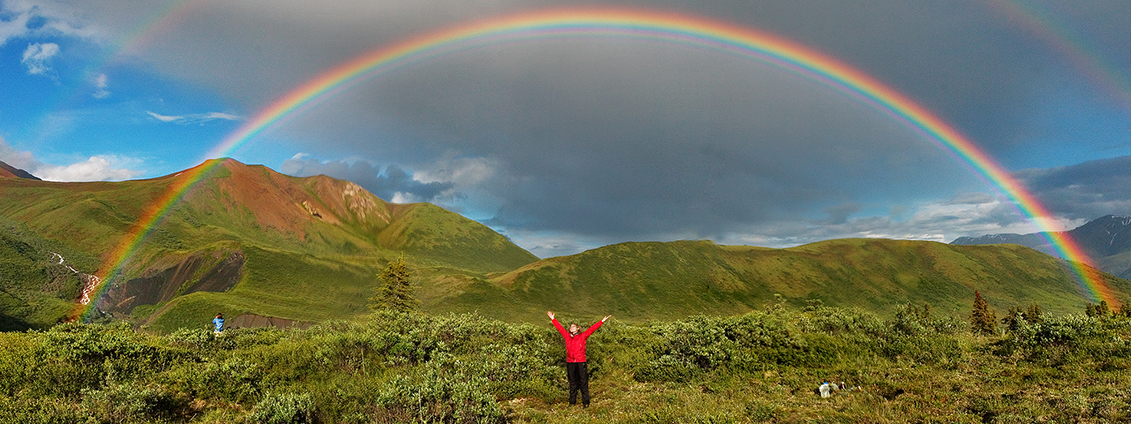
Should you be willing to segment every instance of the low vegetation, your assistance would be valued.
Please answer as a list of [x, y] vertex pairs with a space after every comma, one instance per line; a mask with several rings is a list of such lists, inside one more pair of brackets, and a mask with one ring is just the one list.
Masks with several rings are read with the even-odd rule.
[[[636, 422], [675, 423], [821, 422], [1121, 422], [1131, 419], [1131, 401], [1125, 391], [1131, 368], [1131, 319], [1120, 313], [1025, 316], [1039, 307], [1012, 311], [992, 335], [973, 334], [967, 318], [938, 317], [928, 307], [902, 306], [887, 319], [855, 309], [825, 307], [816, 302], [804, 308], [788, 308], [779, 303], [735, 317], [704, 317], [631, 325], [611, 320], [589, 339], [589, 354], [593, 403], [589, 409], [567, 406], [563, 345], [550, 325], [510, 324], [473, 315], [432, 315], [379, 310], [359, 322], [327, 322], [306, 330], [234, 329], [215, 336], [205, 325], [164, 335], [149, 334], [124, 324], [64, 324], [45, 331], [0, 334], [0, 420], [23, 423], [381, 423], [404, 422], [490, 423], [516, 422], [583, 423]], [[815, 393], [824, 381], [838, 386], [827, 399]], [[584, 325], [596, 317], [572, 317]]]
[[49, 328], [65, 318], [74, 307], [74, 300], [79, 298], [84, 280], [75, 270], [92, 268], [96, 261], [93, 257], [70, 248], [61, 243], [40, 237], [22, 224], [0, 217], [0, 331], [17, 331]]

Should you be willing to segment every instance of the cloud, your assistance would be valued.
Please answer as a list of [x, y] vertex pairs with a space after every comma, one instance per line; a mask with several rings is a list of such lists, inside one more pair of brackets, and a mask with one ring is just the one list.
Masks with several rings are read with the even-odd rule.
[[1092, 219], [1109, 214], [1124, 215], [1131, 215], [1131, 156], [1121, 156], [1113, 158], [1090, 161], [1074, 165], [1044, 169], [1028, 169], [1016, 172], [1016, 176], [1025, 187], [1053, 214], [1071, 219]]
[[364, 160], [358, 160], [348, 163], [344, 161], [320, 161], [305, 154], [298, 154], [282, 163], [280, 169], [283, 173], [300, 177], [323, 175], [354, 182], [383, 199], [396, 203], [429, 202], [445, 194], [452, 195], [449, 191], [455, 184], [450, 181], [421, 181], [415, 178], [412, 173], [396, 165], [387, 165], [382, 173], [381, 167]]
[[21, 62], [26, 66], [29, 74], [36, 75], [46, 74], [51, 71], [48, 61], [59, 53], [59, 46], [54, 43], [35, 43], [29, 45], [23, 54]]
[[[827, 216], [808, 219], [799, 217], [767, 219], [732, 225], [729, 230], [711, 238], [720, 244], [742, 244], [782, 248], [836, 238], [883, 238], [933, 241], [947, 243], [959, 237], [1006, 233], [1023, 234], [1043, 231], [1045, 226], [1061, 230], [1072, 229], [1091, 220], [1108, 214], [1131, 215], [1131, 157], [1123, 157], [1092, 161], [1070, 166], [1019, 171], [1016, 176], [1027, 188], [1053, 215], [1038, 222], [1022, 214], [1013, 202], [1000, 193], [962, 192], [947, 198], [890, 208], [887, 214], [867, 213], [865, 206], [851, 202], [826, 208]], [[541, 257], [569, 254], [630, 239], [594, 234], [578, 234], [568, 231], [548, 231], [504, 227], [504, 232], [518, 243]], [[681, 234], [677, 230], [666, 233], [658, 232], [638, 240], [671, 240], [697, 238], [696, 234]]]
[[64, 182], [87, 181], [117, 181], [130, 179], [144, 174], [145, 171], [132, 170], [120, 167], [119, 163], [135, 161], [114, 156], [94, 156], [85, 161], [63, 166], [44, 165], [38, 166], [33, 174], [44, 180]]
[[[721, 241], [754, 244], [763, 246], [784, 247], [833, 238], [856, 237], [874, 237], [927, 240], [948, 242], [958, 237], [1005, 233], [1024, 234], [1043, 231], [1042, 224], [1061, 230], [1070, 230], [1091, 220], [1107, 215], [1131, 215], [1131, 155], [1060, 167], [1028, 169], [1016, 172], [1015, 176], [1026, 188], [1052, 215], [1037, 222], [1021, 213], [1015, 204], [1001, 195], [981, 192], [959, 193], [948, 199], [916, 205], [910, 217], [902, 219], [895, 216], [864, 216], [852, 218], [844, 214], [832, 213], [836, 219], [823, 222], [793, 220], [760, 224], [728, 235]], [[834, 212], [859, 211], [851, 205], [844, 208], [832, 208]]]
[[91, 96], [98, 99], [103, 99], [109, 97], [111, 93], [107, 90], [108, 84], [108, 76], [104, 73], [100, 73], [93, 78], [93, 84], [95, 88], [95, 92]]
[[[787, 70], [723, 51], [631, 38], [577, 36], [559, 39], [536, 38], [493, 43], [423, 58], [334, 92], [274, 125], [254, 142], [286, 144], [294, 150], [382, 159], [383, 165], [361, 160], [324, 161], [299, 155], [282, 164], [293, 175], [323, 174], [353, 180], [389, 200], [432, 201], [480, 220], [545, 252], [560, 252], [604, 242], [701, 238], [780, 246], [833, 237], [903, 237], [945, 241], [962, 234], [1023, 230], [1028, 221], [965, 166], [918, 131], [861, 101]], [[1073, 174], [1052, 168], [1126, 152], [1126, 142], [1111, 153], [1112, 140], [1126, 140], [1127, 108], [1096, 110], [1076, 107], [1118, 104], [1117, 97], [1076, 74], [1079, 69], [1029, 28], [984, 2], [942, 3], [930, 0], [879, 0], [868, 2], [829, 2], [816, 0], [700, 1], [598, 0], [594, 5], [646, 7], [716, 19], [775, 34], [831, 56], [885, 84], [970, 137], [992, 157], [1014, 169], [1041, 166], [1017, 175], [1067, 224], [1108, 208], [1127, 209], [1116, 188], [1092, 184], [1079, 191], [1072, 179], [1098, 175], [1099, 170]], [[357, 57], [416, 35], [513, 12], [572, 6], [552, 0], [505, 0], [493, 2], [387, 0], [380, 2], [278, 0], [271, 2], [188, 2], [129, 47], [129, 56], [157, 76], [231, 102], [232, 109], [250, 116], [313, 77]], [[168, 5], [100, 0], [65, 3], [21, 0], [5, 2], [0, 34], [42, 31], [99, 33], [104, 39], [121, 40]], [[1130, 4], [1123, 0], [1076, 2], [1067, 13], [1051, 13], [1057, 25], [1085, 42], [1101, 63], [1131, 63]], [[164, 114], [146, 111], [151, 121], [184, 125], [243, 118], [230, 114]], [[1056, 158], [1037, 153], [1049, 146], [1058, 146]], [[1092, 127], [1117, 128], [1114, 138]], [[29, 16], [47, 17], [28, 28]]]
[[9, 145], [4, 138], [0, 135], [0, 161], [4, 162], [11, 166], [28, 171], [35, 169], [40, 163], [36, 160], [31, 152], [24, 151], [20, 151]]
[[83, 161], [66, 165], [56, 165], [44, 163], [39, 160], [30, 152], [17, 150], [0, 137], [0, 160], [12, 166], [26, 171], [37, 177], [47, 181], [67, 182], [86, 181], [115, 181], [129, 179], [144, 175], [146, 171], [131, 169], [142, 164], [142, 160], [112, 155], [101, 155], [91, 157]]
[[[88, 24], [90, 15], [81, 9], [77, 9], [70, 5], [53, 1], [25, 0], [9, 0], [0, 3], [0, 47], [13, 39], [43, 36], [62, 36], [93, 39], [99, 37], [103, 32]], [[92, 6], [96, 2], [85, 2], [87, 7]]]
[[238, 121], [243, 119], [241, 116], [229, 113], [213, 112], [183, 115], [163, 115], [150, 111], [146, 111], [146, 114], [159, 121], [184, 125], [191, 125], [196, 124], [201, 125], [209, 122], [218, 120], [227, 121]]
[[[3, 14], [0, 14], [0, 46], [3, 46], [8, 40], [22, 36], [28, 32], [27, 24], [31, 17], [28, 13], [19, 13], [5, 21]], [[0, 11], [7, 12], [5, 5], [0, 4]]]

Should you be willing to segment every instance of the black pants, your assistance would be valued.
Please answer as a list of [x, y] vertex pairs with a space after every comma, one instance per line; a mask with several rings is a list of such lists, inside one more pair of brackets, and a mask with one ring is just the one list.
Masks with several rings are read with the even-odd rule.
[[567, 376], [569, 384], [569, 401], [570, 405], [576, 405], [577, 393], [580, 389], [583, 405], [588, 406], [590, 401], [588, 382], [587, 366], [586, 362], [573, 363], [567, 362]]

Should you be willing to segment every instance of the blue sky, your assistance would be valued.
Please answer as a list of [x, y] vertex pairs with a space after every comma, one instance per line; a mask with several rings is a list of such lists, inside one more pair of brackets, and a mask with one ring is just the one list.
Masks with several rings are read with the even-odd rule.
[[[235, 159], [298, 176], [324, 174], [357, 182], [388, 201], [429, 201], [485, 223], [542, 258], [622, 241], [708, 239], [723, 243], [780, 247], [839, 237], [882, 237], [949, 241], [964, 235], [1034, 231], [1037, 227], [965, 164], [890, 118], [813, 82], [773, 67], [712, 51], [622, 39], [537, 40], [482, 48], [427, 61], [351, 88], [271, 128], [231, 153]], [[462, 23], [518, 12], [570, 6], [572, 2], [525, 0], [480, 2], [237, 0], [127, 1], [0, 0], [0, 160], [55, 182], [159, 177], [195, 165], [241, 123], [303, 82], [351, 58], [399, 40]], [[1023, 182], [1055, 214], [1047, 219], [1067, 229], [1106, 214], [1131, 215], [1131, 40], [1131, 6], [1125, 0], [1084, 2], [875, 0], [859, 3], [813, 1], [595, 1], [592, 5], [642, 8], [700, 16], [773, 33], [850, 64], [910, 97], [964, 133]]]

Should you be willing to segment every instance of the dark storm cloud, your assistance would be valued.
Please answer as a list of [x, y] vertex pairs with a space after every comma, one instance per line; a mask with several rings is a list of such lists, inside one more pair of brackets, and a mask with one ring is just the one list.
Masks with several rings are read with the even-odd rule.
[[[949, 187], [964, 178], [960, 167], [913, 132], [839, 94], [743, 58], [717, 57], [709, 52], [677, 50], [677, 58], [662, 57], [669, 47], [625, 44], [610, 46], [585, 46], [586, 54], [570, 53], [574, 43], [559, 43], [561, 48], [547, 51], [544, 46], [509, 47], [457, 58], [386, 78], [386, 84], [346, 95], [384, 99], [397, 107], [383, 107], [372, 131], [379, 134], [385, 124], [402, 132], [377, 142], [367, 141], [352, 147], [421, 162], [441, 153], [496, 159], [502, 176], [483, 188], [506, 200], [492, 223], [500, 226], [636, 237], [666, 232], [712, 238], [739, 223], [775, 217], [805, 215], [811, 207], [821, 208], [860, 197], [879, 201], [881, 196], [914, 197], [923, 191]], [[366, 110], [358, 109], [356, 115], [316, 110], [301, 118], [299, 125], [341, 127], [347, 122], [362, 120]], [[519, 71], [495, 72], [495, 59], [534, 58]], [[460, 80], [459, 85], [429, 84], [429, 81]], [[641, 78], [639, 68], [651, 69], [647, 78]]]
[[1072, 219], [1093, 219], [1111, 214], [1131, 216], [1131, 156], [1123, 156], [1114, 158], [1091, 161], [1075, 165], [1046, 169], [1029, 169], [1017, 172], [1016, 176], [1040, 202], [1054, 214]]
[[[1030, 104], [1059, 90], [1077, 90], [1082, 87], [1065, 86], [1063, 74], [1091, 64], [1071, 63], [1079, 58], [1058, 53], [1055, 36], [1070, 37], [1102, 66], [1119, 70], [1131, 63], [1126, 44], [1094, 41], [1128, 39], [1129, 3], [1120, 0], [1073, 2], [1070, 8], [1055, 2], [1033, 2], [1033, 9], [1047, 11], [1051, 27], [1062, 29], [1062, 35], [1026, 25], [1026, 16], [1005, 0], [967, 1], [896, 0], [859, 2], [832, 2], [818, 0], [758, 1], [604, 1], [600, 5], [644, 7], [696, 14], [765, 30], [812, 47], [876, 77], [955, 124], [994, 154], [1003, 154], [1032, 135], [1026, 131]], [[230, 98], [254, 110], [322, 71], [365, 52], [416, 35], [452, 25], [518, 11], [575, 6], [573, 2], [520, 0], [485, 2], [446, 1], [318, 2], [276, 0], [227, 2], [187, 8], [181, 19], [157, 30], [143, 55], [163, 70], [221, 90]], [[490, 72], [520, 78], [533, 61], [502, 58]], [[358, 99], [325, 106], [354, 111], [387, 103], [383, 98]], [[123, 5], [113, 2], [93, 2], [99, 5], [95, 12], [116, 24]], [[572, 47], [552, 55], [595, 63], [582, 48]], [[644, 65], [634, 69], [639, 79], [651, 79], [657, 71]], [[450, 89], [464, 82], [459, 78], [429, 82]], [[1103, 96], [1112, 94], [1092, 89], [1087, 95]], [[700, 66], [713, 67], [713, 61], [699, 61]], [[663, 57], [679, 59], [674, 53], [662, 52]], [[415, 120], [432, 119], [424, 113]]]
[[426, 183], [415, 180], [412, 175], [395, 165], [389, 165], [380, 173], [380, 166], [362, 160], [349, 163], [341, 161], [330, 161], [324, 162], [310, 158], [296, 157], [284, 162], [281, 167], [281, 171], [287, 174], [301, 177], [323, 175], [354, 182], [381, 198], [390, 201], [394, 200], [399, 193], [410, 201], [431, 201], [445, 191], [452, 188], [452, 183], [432, 182]]
[[[1021, 218], [997, 197], [977, 198], [987, 187], [957, 160], [890, 117], [812, 81], [747, 58], [679, 45], [603, 37], [527, 41], [487, 46], [407, 66], [330, 97], [256, 138], [251, 144], [284, 141], [305, 152], [346, 152], [344, 156], [377, 158], [400, 165], [380, 173], [373, 164], [297, 159], [284, 163], [296, 175], [324, 174], [353, 180], [387, 199], [396, 192], [455, 203], [484, 198], [477, 212], [498, 229], [574, 235], [597, 243], [629, 239], [727, 238], [742, 233], [780, 244], [836, 236], [944, 237], [951, 225], [1013, 226]], [[805, 45], [859, 69], [934, 112], [989, 152], [1015, 168], [1056, 164], [1027, 164], [1024, 152], [1041, 150], [1040, 140], [1066, 139], [1068, 135], [1035, 131], [1032, 122], [1043, 120], [1061, 92], [1102, 99], [1112, 95], [1071, 74], [1080, 69], [1038, 32], [1008, 13], [1005, 0], [829, 2], [825, 0], [727, 1], [617, 1], [598, 4], [643, 7], [696, 14], [774, 33]], [[575, 5], [567, 1], [349, 1], [250, 0], [214, 3], [190, 11], [133, 53], [156, 69], [213, 90], [253, 114], [308, 79], [362, 53], [444, 27], [513, 12]], [[1131, 8], [1125, 0], [1074, 2], [1071, 13], [1054, 14], [1055, 22], [1080, 39], [1102, 63], [1127, 64], [1131, 30], [1126, 20]], [[1048, 170], [1024, 178], [1052, 209], [1080, 217], [1111, 199], [1110, 187], [1077, 197]], [[456, 179], [425, 183], [411, 177], [424, 171], [442, 174], [451, 157], [492, 164], [491, 174], [472, 184]], [[1111, 139], [1082, 139], [1070, 133], [1073, 152], [1095, 152], [1111, 145]], [[115, 25], [120, 3], [104, 2], [96, 12]], [[1038, 8], [1055, 10], [1059, 4], [1037, 2]], [[955, 193], [974, 193], [943, 205]], [[548, 251], [571, 243], [547, 243]], [[915, 211], [927, 204], [938, 210]]]

